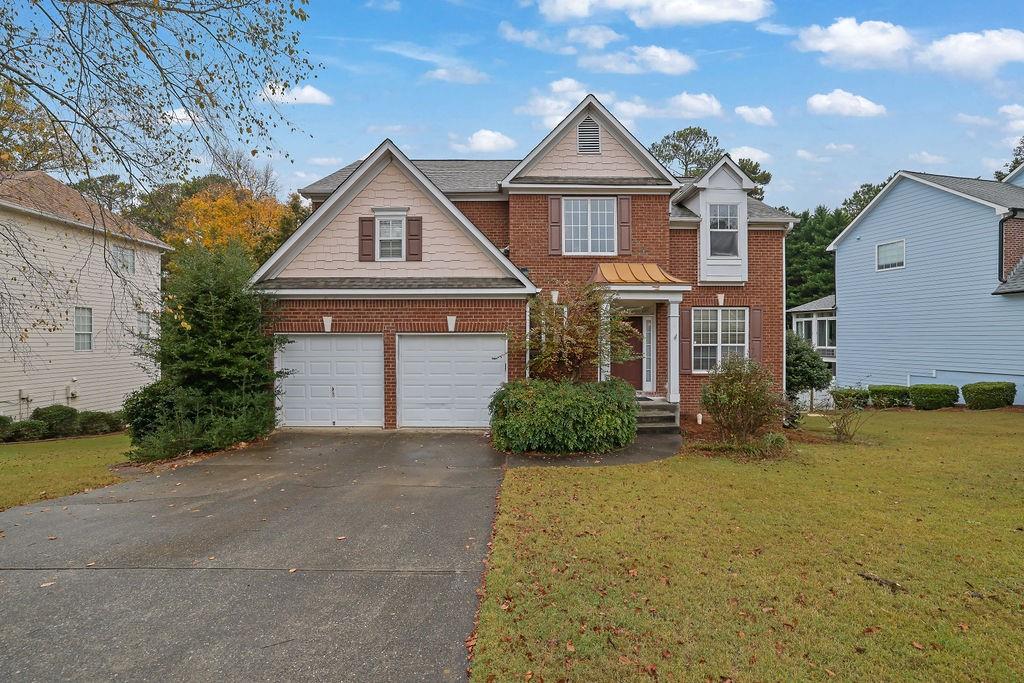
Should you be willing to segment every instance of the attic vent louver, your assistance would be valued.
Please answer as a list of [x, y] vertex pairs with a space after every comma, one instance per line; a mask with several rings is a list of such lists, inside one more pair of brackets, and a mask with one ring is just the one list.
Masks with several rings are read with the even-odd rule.
[[601, 154], [600, 137], [600, 128], [596, 121], [588, 115], [578, 124], [577, 131], [577, 149], [579, 154]]

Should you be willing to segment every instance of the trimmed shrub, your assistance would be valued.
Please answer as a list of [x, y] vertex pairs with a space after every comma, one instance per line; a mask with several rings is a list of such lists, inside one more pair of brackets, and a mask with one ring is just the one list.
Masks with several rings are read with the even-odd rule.
[[915, 408], [921, 410], [932, 410], [955, 406], [959, 397], [959, 389], [956, 385], [940, 384], [920, 384], [909, 387], [911, 402]]
[[111, 431], [116, 431], [110, 428], [109, 414], [101, 411], [81, 411], [78, 416], [79, 432], [87, 435], [107, 433]]
[[868, 407], [870, 400], [870, 395], [869, 390], [853, 387], [847, 388], [836, 388], [831, 390], [830, 394], [833, 400], [834, 406], [838, 409], [858, 408], [862, 409]]
[[129, 394], [124, 401], [122, 414], [128, 425], [128, 430], [133, 443], [137, 443], [158, 429], [163, 422], [166, 415], [174, 410], [175, 402], [174, 396], [176, 389], [174, 385], [165, 379], [161, 379]]
[[11, 426], [8, 433], [8, 440], [13, 441], [27, 441], [43, 439], [48, 437], [50, 427], [47, 423], [41, 420], [33, 419], [14, 422]]
[[734, 356], [726, 359], [723, 363], [711, 372], [701, 391], [701, 404], [706, 412], [711, 416], [723, 439], [733, 443], [745, 444], [769, 428], [782, 423], [784, 401], [776, 391], [774, 378], [768, 370], [753, 360]]
[[112, 411], [114, 412], [105, 413], [108, 425], [108, 430], [111, 432], [117, 432], [125, 430], [125, 421], [123, 411]]
[[40, 421], [46, 424], [47, 429], [46, 438], [56, 438], [70, 436], [78, 433], [78, 412], [75, 408], [61, 404], [53, 404], [53, 405], [37, 408], [31, 412], [31, 419]]
[[969, 409], [981, 410], [1012, 406], [1016, 396], [1016, 385], [1011, 382], [979, 382], [965, 385], [961, 389], [966, 404]]
[[637, 407], [634, 387], [618, 378], [600, 382], [580, 383], [531, 379], [509, 382], [496, 391], [490, 403], [492, 433], [495, 447], [500, 450], [518, 452], [568, 453], [579, 452], [605, 452], [626, 446], [634, 440], [637, 430]]
[[13, 423], [13, 419], [7, 416], [0, 415], [0, 442], [6, 440], [10, 428]]
[[868, 389], [870, 396], [872, 406], [879, 409], [884, 409], [898, 407], [907, 407], [911, 406], [910, 388], [906, 386], [894, 385], [870, 385]]

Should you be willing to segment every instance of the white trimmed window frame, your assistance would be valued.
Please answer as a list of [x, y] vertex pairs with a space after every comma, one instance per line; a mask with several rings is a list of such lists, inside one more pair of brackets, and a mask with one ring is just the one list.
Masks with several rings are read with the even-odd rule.
[[[618, 210], [616, 196], [567, 196], [562, 198], [562, 254], [568, 256], [614, 256], [618, 254]], [[594, 240], [593, 229], [593, 204], [597, 201], [606, 201], [611, 203], [611, 249], [607, 251], [595, 251], [591, 248]], [[578, 251], [570, 249], [568, 218], [570, 202], [587, 201], [587, 224], [586, 228], [588, 249], [584, 251]]]
[[[899, 239], [875, 244], [875, 268], [876, 272], [885, 272], [903, 269], [906, 267], [906, 239]], [[889, 265], [883, 266], [879, 259], [879, 253], [882, 247], [884, 247], [898, 244], [900, 245], [902, 249], [902, 256], [898, 265]]]
[[93, 309], [90, 307], [74, 307], [74, 350], [77, 352], [88, 352], [92, 351], [94, 347], [93, 328], [94, 323], [93, 318]]
[[[406, 261], [407, 210], [374, 210], [374, 240], [375, 260], [380, 261]], [[383, 256], [381, 252], [381, 242], [399, 240], [401, 254], [397, 256], [391, 255]], [[382, 237], [381, 232], [382, 222], [389, 224], [396, 220], [400, 221], [400, 237], [395, 237], [393, 234], [386, 238]]]
[[[737, 343], [724, 343], [723, 338], [723, 312], [743, 312], [743, 358], [749, 358], [750, 324], [749, 307], [694, 307], [691, 312], [691, 370], [694, 375], [707, 375], [716, 367], [720, 365], [723, 359], [723, 348], [738, 349], [741, 345]], [[704, 321], [698, 319], [700, 314], [714, 311], [716, 328], [714, 343], [698, 342], [698, 324]], [[697, 352], [698, 348], [715, 348], [715, 364], [710, 368], [698, 368], [698, 362]]]
[[116, 272], [122, 275], [134, 275], [136, 271], [136, 254], [134, 249], [119, 245], [110, 245], [110, 253], [114, 268]]

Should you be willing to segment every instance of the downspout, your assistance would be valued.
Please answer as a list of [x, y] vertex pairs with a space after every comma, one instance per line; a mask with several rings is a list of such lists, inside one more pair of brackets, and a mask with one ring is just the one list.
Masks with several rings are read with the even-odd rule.
[[998, 278], [1000, 282], [1006, 283], [1006, 274], [1004, 271], [1005, 247], [1005, 222], [1018, 216], [1018, 209], [1010, 209], [1009, 213], [1003, 216], [999, 222], [998, 249]]

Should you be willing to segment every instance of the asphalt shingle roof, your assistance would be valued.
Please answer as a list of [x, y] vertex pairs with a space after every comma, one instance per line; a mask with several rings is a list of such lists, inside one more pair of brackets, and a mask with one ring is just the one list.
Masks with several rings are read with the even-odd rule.
[[932, 174], [912, 171], [903, 171], [908, 175], [939, 185], [948, 189], [1008, 208], [1024, 208], [1024, 188], [994, 180]]
[[1017, 294], [1024, 293], [1024, 258], [1020, 262], [1007, 278], [1006, 282], [1003, 283], [992, 293], [1001, 295], [1010, 294]]
[[[422, 172], [444, 193], [494, 192], [498, 190], [498, 184], [519, 164], [519, 160], [477, 160], [455, 159], [438, 159], [434, 160], [412, 160], [413, 164]], [[304, 195], [328, 195], [347, 180], [361, 162], [356, 161], [299, 190]]]
[[[797, 218], [785, 212], [770, 206], [763, 202], [752, 197], [748, 197], [748, 219], [755, 222], [759, 219], [780, 219], [797, 221]], [[670, 218], [699, 218], [698, 215], [681, 203], [675, 203], [671, 206], [670, 213]]]
[[811, 312], [836, 310], [836, 296], [833, 294], [818, 299], [789, 309], [787, 312], [792, 313]]

